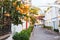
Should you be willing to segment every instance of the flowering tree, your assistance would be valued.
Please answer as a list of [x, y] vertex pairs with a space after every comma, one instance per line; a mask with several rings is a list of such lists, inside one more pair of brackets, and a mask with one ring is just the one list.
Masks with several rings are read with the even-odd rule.
[[[22, 22], [21, 19], [24, 19], [24, 20], [29, 20], [29, 17], [31, 20], [32, 21], [36, 19], [31, 15], [30, 14], [37, 14], [37, 12], [38, 10], [36, 8], [34, 9], [34, 8], [32, 8], [30, 9], [30, 6], [29, 5], [23, 4], [23, 2], [22, 1], [12, 0], [11, 2], [10, 0], [4, 0], [0, 2], [0, 10], [2, 11], [0, 13], [1, 13], [1, 17], [0, 18], [2, 18], [2, 20], [6, 20], [4, 19], [5, 16], [8, 19], [10, 18], [10, 22], [13, 23], [13, 24], [18, 25], [18, 24], [22, 24]], [[29, 14], [29, 15], [28, 15]], [[29, 15], [30, 15], [30, 16]], [[7, 17], [8, 17], [8, 18]], [[32, 17], [33, 17], [33, 18]], [[34, 23], [34, 22], [33, 22]]]
[[29, 10], [30, 14], [30, 19], [32, 20], [30, 20], [33, 25], [35, 23], [37, 19], [36, 19], [35, 15], [38, 15], [38, 12], [40, 9], [36, 7], [33, 7]]

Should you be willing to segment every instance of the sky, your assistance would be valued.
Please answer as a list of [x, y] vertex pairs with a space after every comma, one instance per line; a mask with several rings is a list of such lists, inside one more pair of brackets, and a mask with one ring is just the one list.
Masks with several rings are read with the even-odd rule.
[[33, 6], [39, 7], [40, 8], [42, 13], [44, 13], [43, 9], [44, 10], [49, 7], [40, 7], [40, 5], [46, 5], [50, 3], [51, 4], [52, 4], [57, 0], [32, 0], [31, 2]]
[[43, 5], [50, 3], [53, 3], [57, 0], [32, 0], [32, 5], [36, 6]]

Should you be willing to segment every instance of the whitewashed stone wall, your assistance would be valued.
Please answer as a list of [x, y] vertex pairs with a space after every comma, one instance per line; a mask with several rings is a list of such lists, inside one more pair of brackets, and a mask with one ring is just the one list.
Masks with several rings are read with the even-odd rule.
[[[26, 29], [26, 20], [25, 22], [24, 20], [22, 25], [20, 24], [17, 25], [11, 24], [11, 28], [12, 34], [17, 33], [15, 32], [20, 32], [25, 29]], [[30, 24], [29, 23], [28, 21], [28, 28]]]

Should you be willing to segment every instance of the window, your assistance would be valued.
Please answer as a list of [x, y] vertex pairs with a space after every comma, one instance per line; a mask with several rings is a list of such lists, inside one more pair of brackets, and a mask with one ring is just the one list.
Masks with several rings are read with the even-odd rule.
[[60, 15], [60, 8], [58, 12], [59, 12]]

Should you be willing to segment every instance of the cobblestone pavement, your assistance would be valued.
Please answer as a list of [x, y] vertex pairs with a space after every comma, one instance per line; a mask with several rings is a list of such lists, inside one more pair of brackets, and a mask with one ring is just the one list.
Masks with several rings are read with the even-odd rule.
[[57, 33], [52, 32], [40, 27], [35, 27], [33, 30], [32, 34], [31, 35], [30, 40], [60, 40], [60, 35], [56, 34]]

